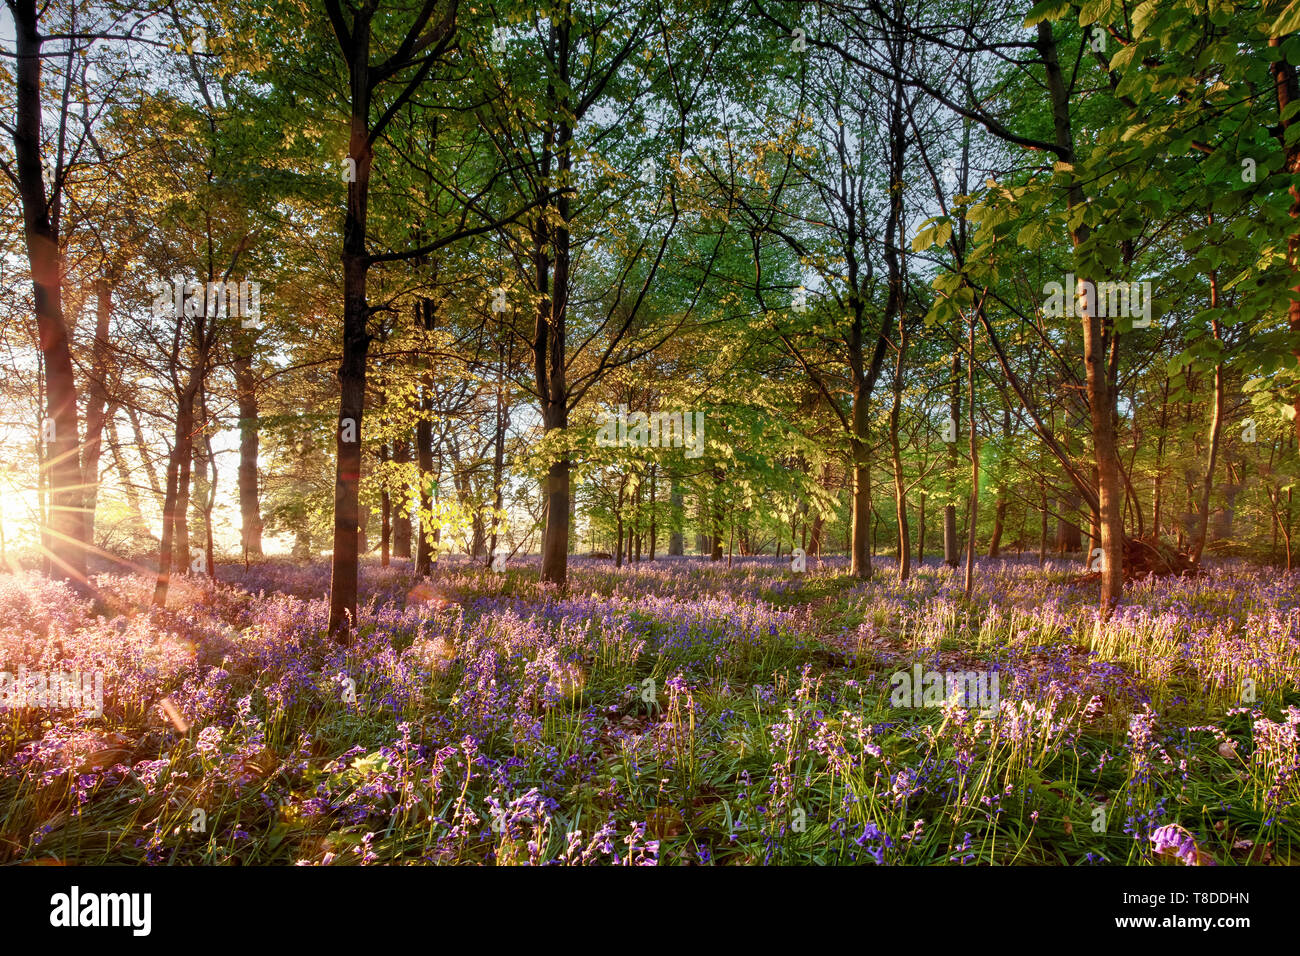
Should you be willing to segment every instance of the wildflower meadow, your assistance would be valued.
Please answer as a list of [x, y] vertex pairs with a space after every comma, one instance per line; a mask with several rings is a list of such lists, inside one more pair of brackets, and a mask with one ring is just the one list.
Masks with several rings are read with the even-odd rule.
[[[324, 568], [274, 565], [183, 582], [166, 611], [149, 608], [147, 578], [102, 575], [96, 603], [32, 574], [0, 576], [5, 659], [30, 671], [80, 670], [104, 674], [102, 717], [28, 707], [5, 711], [0, 754], [0, 852], [5, 862], [347, 866], [411, 863], [580, 864], [1255, 865], [1295, 863], [1300, 844], [1300, 578], [1239, 565], [1139, 585], [1132, 604], [1103, 622], [1073, 566], [983, 562], [977, 590], [966, 600], [948, 568], [923, 568], [905, 584], [847, 580], [833, 562], [800, 577], [766, 559], [726, 567], [685, 558], [628, 568], [579, 559], [565, 596], [541, 588], [528, 565], [501, 574], [451, 560], [425, 581], [397, 568], [366, 567], [356, 642], [342, 648], [327, 639]], [[996, 701], [895, 700], [890, 675], [982, 671], [996, 676]]]

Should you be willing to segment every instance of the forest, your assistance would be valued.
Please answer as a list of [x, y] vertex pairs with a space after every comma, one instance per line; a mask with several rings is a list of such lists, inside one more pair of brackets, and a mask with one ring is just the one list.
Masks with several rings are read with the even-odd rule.
[[1300, 862], [1300, 388], [1300, 0], [401, 0], [4, 0], [0, 39], [0, 864], [1257, 866]]

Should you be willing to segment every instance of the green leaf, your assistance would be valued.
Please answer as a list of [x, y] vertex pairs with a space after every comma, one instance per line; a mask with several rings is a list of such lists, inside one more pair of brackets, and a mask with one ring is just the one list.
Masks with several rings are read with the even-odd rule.
[[1036, 26], [1039, 22], [1050, 20], [1060, 20], [1071, 8], [1071, 3], [1066, 0], [1041, 0], [1031, 10], [1025, 20], [1023, 26], [1029, 28]]
[[1110, 12], [1112, 0], [1090, 0], [1081, 7], [1078, 23], [1082, 26], [1086, 26], [1097, 22]]
[[1157, 0], [1146, 0], [1136, 8], [1132, 14], [1134, 39], [1146, 33], [1148, 27], [1155, 19], [1159, 12]]
[[1119, 71], [1129, 66], [1137, 51], [1137, 44], [1129, 44], [1118, 51], [1110, 60], [1109, 66], [1112, 71]]
[[1269, 36], [1274, 37], [1280, 37], [1294, 32], [1300, 28], [1300, 0], [1292, 0], [1269, 28]]

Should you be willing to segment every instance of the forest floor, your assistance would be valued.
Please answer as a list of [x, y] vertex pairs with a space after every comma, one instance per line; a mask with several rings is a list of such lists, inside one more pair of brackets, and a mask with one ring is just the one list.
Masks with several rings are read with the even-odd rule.
[[[17, 675], [103, 672], [103, 714], [0, 697], [0, 862], [224, 864], [527, 863], [1300, 864], [1300, 575], [1241, 563], [1215, 566], [1205, 576], [1136, 582], [1111, 621], [1097, 622], [1095, 586], [1080, 584], [1077, 564], [981, 560], [971, 600], [963, 599], [960, 572], [928, 565], [900, 584], [886, 561], [871, 582], [849, 580], [835, 561], [793, 576], [784, 561], [665, 559], [616, 570], [611, 562], [573, 558], [566, 595], [544, 592], [528, 561], [498, 573], [444, 558], [431, 581], [414, 582], [408, 565], [363, 568], [358, 638], [346, 649], [326, 640], [328, 566], [220, 566], [220, 584], [178, 575], [165, 612], [150, 608], [151, 577], [101, 574], [98, 605], [34, 574], [0, 575], [0, 671]], [[960, 673], [984, 694], [898, 692], [913, 677]]]

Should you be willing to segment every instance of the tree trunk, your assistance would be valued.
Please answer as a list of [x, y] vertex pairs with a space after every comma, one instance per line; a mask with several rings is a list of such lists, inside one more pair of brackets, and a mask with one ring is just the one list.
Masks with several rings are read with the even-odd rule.
[[807, 552], [810, 555], [814, 555], [820, 560], [824, 522], [824, 516], [819, 512], [815, 515], [809, 537]]
[[999, 556], [1002, 536], [1004, 532], [1007, 507], [1006, 485], [1008, 477], [1007, 473], [1006, 458], [1011, 446], [1011, 416], [1009, 408], [1004, 407], [1002, 415], [1002, 446], [998, 449], [997, 472], [996, 477], [994, 525], [991, 534], [988, 552], [988, 557], [995, 558]]
[[905, 316], [900, 311], [899, 326], [899, 344], [890, 420], [890, 431], [898, 544], [898, 581], [907, 581], [911, 572], [910, 528], [908, 523], [906, 482], [899, 438], [899, 428], [903, 383], [903, 375], [907, 346], [907, 336]]
[[[569, 528], [570, 462], [567, 455], [550, 466], [546, 479], [546, 491], [548, 506], [543, 544], [542, 563], [542, 581], [561, 587], [567, 583], [567, 563]], [[565, 428], [567, 424], [551, 426], [553, 428]], [[567, 412], [561, 417], [567, 421]]]
[[723, 470], [719, 467], [714, 469], [713, 475], [714, 479], [712, 494], [712, 532], [710, 536], [710, 560], [715, 562], [721, 560], [723, 556], [724, 517], [723, 510], [722, 492], [724, 477]]
[[[354, 113], [350, 155], [357, 159], [356, 182], [349, 184], [344, 233], [344, 320], [342, 355], [337, 374], [340, 386], [340, 402], [335, 434], [336, 464], [331, 570], [329, 633], [340, 643], [348, 644], [357, 616], [359, 564], [359, 492], [362, 462], [362, 444], [367, 358], [371, 337], [368, 331], [367, 276], [369, 264], [365, 249], [366, 201], [371, 164], [370, 149], [366, 141], [363, 116], [368, 115], [368, 102], [358, 116], [357, 99], [365, 102], [369, 92], [357, 90], [354, 77]], [[406, 518], [406, 557], [410, 557], [409, 517]]]
[[1076, 553], [1082, 549], [1082, 531], [1079, 525], [1069, 520], [1066, 516], [1077, 514], [1081, 503], [1078, 493], [1071, 492], [1065, 497], [1058, 500], [1059, 513], [1057, 521], [1056, 548], [1057, 552], [1062, 555]]
[[635, 495], [633, 510], [633, 523], [635, 539], [634, 563], [639, 564], [641, 559], [643, 531], [642, 496], [642, 486], [640, 473], [636, 474]]
[[[421, 376], [421, 387], [418, 399], [420, 413], [416, 425], [416, 450], [419, 475], [419, 507], [420, 523], [415, 572], [418, 577], [426, 577], [431, 573], [433, 541], [430, 525], [436, 498], [437, 483], [434, 474], [434, 450], [432, 418], [433, 408], [433, 373], [424, 359], [426, 367]], [[416, 321], [427, 333], [434, 330], [436, 323], [434, 300], [422, 297], [416, 301]], [[436, 277], [436, 263], [433, 271]]]
[[1001, 539], [1004, 529], [1007, 502], [1000, 487], [995, 502], [994, 524], [992, 529], [988, 551], [988, 558], [999, 558]]
[[487, 561], [491, 561], [497, 550], [502, 521], [504, 458], [504, 446], [507, 423], [507, 414], [504, 394], [505, 366], [504, 345], [499, 353], [498, 376], [496, 387], [493, 444], [493, 469], [492, 473], [493, 503], [492, 524], [487, 556]]
[[[1088, 400], [1098, 478], [1098, 512], [1103, 560], [1100, 601], [1102, 616], [1107, 618], [1123, 594], [1123, 491], [1115, 432], [1117, 412], [1115, 383], [1118, 363], [1117, 335], [1110, 320], [1103, 321], [1096, 313], [1095, 304], [1086, 295], [1082, 300], [1081, 314]], [[1051, 22], [1045, 19], [1037, 24], [1038, 46], [1045, 65], [1045, 74], [1050, 95], [1056, 144], [1061, 149], [1061, 161], [1068, 166], [1074, 162], [1073, 139], [1067, 89], [1058, 58]], [[1083, 190], [1077, 179], [1072, 179], [1067, 191], [1067, 208], [1072, 210], [1086, 202]], [[1085, 223], [1070, 231], [1075, 250], [1085, 245], [1091, 231]], [[1080, 260], [1080, 286], [1085, 280], [1087, 271]]]
[[95, 282], [96, 300], [96, 325], [90, 372], [88, 376], [85, 444], [83, 455], [83, 484], [85, 500], [84, 542], [89, 546], [94, 544], [94, 529], [99, 487], [99, 469], [102, 452], [102, 441], [108, 404], [108, 340], [112, 287], [108, 276]]
[[[1223, 362], [1217, 362], [1214, 368], [1213, 406], [1205, 470], [1201, 485], [1198, 507], [1198, 522], [1189, 560], [1193, 568], [1198, 567], [1206, 542], [1209, 520], [1209, 508], [1213, 485], [1213, 477], [1220, 443], [1225, 397]], [[1217, 309], [1217, 286], [1213, 274], [1210, 283], [1210, 309]], [[1211, 316], [1212, 335], [1217, 343], [1221, 341], [1217, 317]]]
[[1159, 416], [1159, 433], [1157, 437], [1153, 498], [1152, 542], [1159, 542], [1161, 535], [1162, 490], [1164, 465], [1164, 451], [1168, 421], [1168, 395], [1170, 383], [1168, 377], [1165, 377], [1162, 388], [1161, 406]]
[[[183, 306], [177, 309], [171, 352], [169, 358], [173, 386], [176, 390], [177, 408], [172, 450], [167, 469], [167, 490], [163, 506], [163, 536], [160, 544], [159, 567], [153, 600], [154, 606], [165, 607], [173, 567], [184, 572], [190, 570], [191, 561], [188, 523], [195, 433], [200, 428], [206, 429], [206, 422], [195, 423], [195, 406], [203, 389], [217, 328], [215, 318], [207, 315], [207, 300], [205, 296], [197, 314], [189, 316]], [[193, 321], [192, 341], [196, 355], [188, 370], [184, 385], [180, 384], [178, 375], [187, 320]]]
[[[568, 404], [566, 324], [569, 286], [571, 195], [566, 190], [555, 200], [555, 217], [540, 216], [536, 243], [539, 304], [533, 344], [537, 391], [543, 402], [543, 421], [546, 436], [567, 428]], [[564, 89], [548, 83], [547, 102], [560, 119], [546, 128], [544, 175], [550, 176], [552, 156], [557, 164], [557, 181], [569, 184], [572, 167], [573, 135], [569, 97], [570, 20], [566, 17], [551, 20], [551, 41], [556, 52], [558, 78]], [[567, 570], [571, 460], [565, 451], [549, 467], [544, 488], [548, 504], [541, 559], [541, 581], [562, 588], [567, 584]], [[553, 288], [548, 296], [546, 247], [548, 243], [554, 254]]]
[[[951, 568], [957, 568], [959, 551], [955, 500], [950, 502], [944, 508], [944, 562]], [[955, 430], [957, 424], [961, 419], [961, 354], [958, 348], [954, 352], [952, 366], [952, 390], [950, 395], [949, 416]], [[948, 490], [950, 498], [955, 497], [958, 453], [955, 433], [954, 440], [949, 443], [948, 454], [949, 459], [948, 480]]]
[[650, 467], [649, 516], [648, 561], [655, 561], [657, 540], [657, 526], [656, 522], [657, 514], [657, 465], [653, 464]]
[[242, 335], [236, 331], [233, 365], [239, 420], [240, 445], [237, 478], [241, 519], [241, 546], [246, 560], [250, 557], [260, 558], [263, 553], [262, 543], [263, 523], [260, 513], [258, 462], [260, 447], [260, 419], [257, 383], [253, 368], [252, 354], [254, 334]]
[[153, 599], [154, 606], [165, 607], [172, 570], [178, 554], [183, 558], [182, 569], [188, 569], [188, 551], [181, 552], [177, 545], [183, 531], [188, 550], [187, 515], [182, 505], [180, 488], [182, 467], [187, 473], [192, 455], [193, 413], [194, 395], [198, 388], [196, 367], [190, 371], [189, 380], [179, 395], [172, 450], [166, 471], [166, 488], [163, 506], [162, 532], [159, 550], [159, 564]]
[[[888, 292], [882, 328], [889, 329], [896, 317], [898, 336], [890, 424], [890, 430], [899, 557], [898, 576], [900, 581], [907, 581], [911, 571], [910, 530], [908, 526], [906, 481], [899, 439], [899, 426], [908, 342], [907, 318], [904, 306], [903, 263], [900, 258], [897, 237], [904, 230], [903, 215], [905, 120], [903, 105], [904, 91], [900, 81], [896, 76], [890, 114], [890, 201], [883, 254], [886, 262], [888, 279]], [[897, 49], [891, 45], [891, 54]]]
[[42, 426], [50, 501], [45, 530], [47, 570], [81, 590], [87, 590], [84, 508], [79, 441], [78, 398], [69, 333], [62, 308], [62, 255], [59, 244], [57, 198], [60, 182], [54, 184], [54, 195], [46, 201], [41, 152], [41, 126], [44, 109], [41, 100], [41, 60], [43, 39], [38, 32], [37, 0], [11, 0], [9, 7], [14, 18], [16, 102], [13, 138], [25, 243], [33, 286], [33, 300], [45, 379], [46, 421]]
[[[391, 499], [385, 480], [380, 487], [381, 530], [380, 528], [381, 566], [386, 568], [390, 566], [390, 555], [392, 527], [392, 510]], [[390, 459], [389, 446], [385, 443], [380, 445], [378, 452], [381, 473], [387, 470], [383, 467]]]
[[199, 504], [203, 521], [204, 535], [204, 570], [211, 580], [216, 580], [212, 513], [215, 505], [218, 474], [215, 455], [212, 448], [206, 389], [201, 388], [199, 397], [201, 418], [203, 423], [200, 427], [202, 434], [201, 452], [195, 457], [201, 462], [203, 469], [203, 495]]
[[[968, 355], [968, 385], [969, 449], [971, 461], [971, 486], [964, 588], [964, 595], [968, 601], [973, 591], [974, 569], [978, 516], [979, 476], [979, 459], [977, 441], [976, 418], [974, 405], [975, 327], [975, 315], [973, 311], [969, 320]], [[982, 299], [975, 308], [982, 311], [983, 305]]]
[[[873, 369], [868, 371], [864, 353], [864, 315], [867, 303], [855, 292], [850, 301], [852, 318], [846, 341], [848, 362], [853, 388], [849, 427], [851, 459], [851, 498], [848, 548], [851, 576], [864, 580], [871, 577], [870, 525], [872, 512], [871, 501], [871, 450], [869, 442], [869, 405], [877, 363], [873, 363]], [[850, 286], [856, 288], [856, 263], [850, 261]], [[896, 290], [891, 286], [890, 293], [891, 300]], [[883, 356], [881, 349], [877, 348], [877, 354]]]
[[668, 555], [673, 556], [680, 556], [684, 554], [684, 537], [682, 528], [684, 507], [684, 495], [675, 475], [671, 478], [670, 491], [670, 528]]
[[[808, 555], [814, 555], [820, 560], [825, 522], [825, 516], [819, 508], [815, 514], [808, 540], [806, 551]], [[832, 490], [833, 470], [831, 463], [828, 461], [823, 463], [819, 480], [823, 489]]]
[[[393, 502], [394, 511], [393, 520], [393, 556], [410, 560], [412, 556], [412, 539], [413, 535], [410, 505], [410, 489], [404, 478], [399, 483], [400, 493]], [[393, 442], [393, 463], [400, 465], [408, 465], [411, 461], [411, 443], [406, 436]], [[401, 474], [405, 475], [406, 469], [398, 469]]]
[[924, 567], [926, 524], [926, 492], [922, 488], [919, 493], [917, 552], [916, 562], [918, 567]]
[[620, 478], [616, 509], [616, 535], [615, 564], [616, 568], [620, 568], [623, 562], [624, 546], [624, 538], [623, 534], [624, 522], [623, 509], [627, 477], [624, 473]]
[[168, 468], [177, 470], [173, 511], [175, 526], [173, 534], [173, 566], [184, 574], [188, 571], [191, 560], [189, 534], [189, 515], [193, 474], [193, 459], [194, 455], [193, 432], [195, 426], [194, 405], [196, 394], [186, 395], [182, 392], [181, 401], [185, 403], [184, 418], [188, 426], [182, 442], [180, 435], [176, 436], [178, 454], [174, 454]]
[[[336, 462], [333, 543], [331, 570], [329, 632], [339, 642], [347, 645], [357, 618], [360, 532], [359, 490], [361, 477], [363, 424], [368, 350], [373, 339], [367, 328], [371, 310], [367, 300], [368, 273], [372, 260], [367, 249], [368, 199], [373, 160], [372, 144], [399, 109], [416, 92], [435, 59], [446, 50], [454, 35], [456, 4], [450, 4], [441, 23], [428, 27], [435, 5], [424, 5], [400, 46], [401, 53], [375, 67], [370, 63], [372, 22], [379, 4], [345, 5], [338, 0], [325, 0], [325, 7], [347, 69], [350, 97], [349, 177], [342, 247], [343, 283], [343, 327], [341, 360], [337, 373], [340, 386], [339, 414], [336, 425]], [[414, 78], [402, 80], [400, 91], [384, 100], [385, 112], [372, 129], [369, 115], [375, 89], [407, 66], [415, 48], [426, 58]]]
[[1040, 513], [1041, 517], [1038, 562], [1040, 567], [1044, 565], [1046, 557], [1049, 521], [1047, 493], [1045, 483], [1040, 481], [1040, 488], [1041, 498]]

